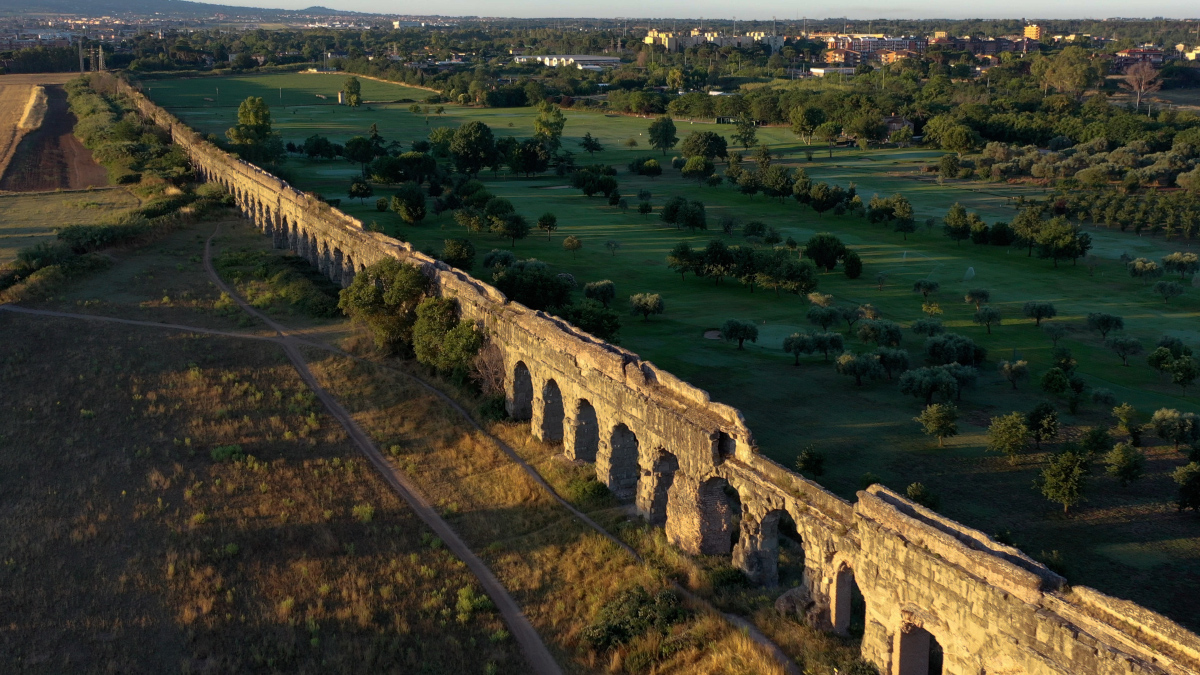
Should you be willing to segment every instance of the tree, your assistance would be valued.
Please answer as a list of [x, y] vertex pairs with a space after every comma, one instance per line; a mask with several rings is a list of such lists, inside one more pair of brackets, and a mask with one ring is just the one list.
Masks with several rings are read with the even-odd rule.
[[1144, 285], [1150, 281], [1163, 275], [1163, 269], [1155, 262], [1145, 258], [1138, 258], [1127, 263], [1127, 270], [1131, 277], [1137, 278], [1142, 280]]
[[1200, 375], [1200, 365], [1190, 356], [1184, 356], [1175, 360], [1171, 367], [1172, 383], [1180, 385], [1186, 394], [1187, 387], [1191, 385]]
[[426, 217], [426, 199], [424, 193], [417, 184], [409, 182], [401, 185], [399, 190], [392, 196], [391, 207], [408, 225], [415, 225]]
[[683, 155], [689, 157], [704, 157], [710, 160], [727, 157], [727, 143], [724, 137], [710, 131], [697, 131], [688, 135], [681, 147]]
[[1172, 475], [1173, 480], [1179, 485], [1177, 501], [1179, 511], [1182, 512], [1187, 509], [1200, 510], [1200, 462], [1193, 461], [1188, 464], [1177, 468]]
[[877, 359], [880, 366], [884, 371], [888, 379], [892, 380], [894, 374], [901, 374], [906, 371], [911, 367], [911, 360], [908, 350], [880, 347], [875, 350], [874, 355]]
[[603, 151], [604, 148], [600, 141], [591, 135], [590, 132], [586, 132], [580, 141], [580, 145], [583, 150], [589, 153], [589, 156], [594, 156], [594, 152]]
[[385, 258], [359, 271], [350, 286], [341, 292], [338, 307], [355, 322], [364, 325], [370, 333], [378, 349], [390, 353], [400, 350], [411, 341], [412, 329], [417, 305], [425, 297], [430, 281], [418, 267], [390, 258]]
[[501, 237], [510, 239], [510, 246], [515, 247], [515, 241], [526, 237], [531, 229], [528, 222], [522, 215], [515, 213], [509, 213], [501, 215], [490, 217], [490, 231]]
[[880, 347], [896, 348], [900, 345], [903, 335], [901, 327], [897, 324], [891, 321], [883, 319], [864, 320], [857, 333], [860, 340], [866, 343], [873, 343]]
[[805, 255], [815, 263], [817, 267], [831, 272], [835, 267], [838, 261], [845, 256], [847, 250], [845, 246], [836, 236], [829, 234], [816, 234], [807, 241], [804, 248]]
[[678, 142], [678, 138], [676, 134], [676, 128], [670, 117], [663, 116], [658, 118], [650, 125], [648, 133], [651, 147], [661, 150], [664, 157], [667, 150], [673, 148]]
[[621, 242], [614, 240], [609, 240], [605, 242], [605, 247], [610, 251], [611, 255], [615, 257], [616, 252], [621, 248]]
[[834, 332], [820, 332], [812, 335], [814, 351], [818, 351], [822, 353], [825, 361], [829, 361], [829, 354], [844, 351], [844, 344], [842, 334]]
[[940, 503], [940, 498], [920, 482], [914, 482], [907, 486], [905, 494], [908, 499], [914, 503], [929, 509], [937, 509]]
[[930, 295], [937, 292], [940, 288], [940, 284], [938, 282], [928, 279], [918, 279], [913, 286], [913, 291], [921, 293], [924, 300], [928, 300]]
[[1028, 362], [1023, 360], [1011, 361], [1004, 360], [999, 363], [998, 370], [1003, 377], [1010, 382], [1014, 390], [1016, 390], [1018, 381], [1028, 378], [1030, 374]]
[[958, 334], [949, 333], [936, 336], [927, 339], [925, 345], [925, 352], [927, 360], [933, 365], [944, 365], [952, 363], [957, 363], [967, 366], [973, 366], [982, 363], [986, 357], [986, 350], [967, 337]]
[[911, 329], [916, 334], [929, 337], [945, 333], [945, 329], [942, 321], [938, 319], [925, 317], [917, 320], [912, 324]]
[[1041, 492], [1049, 501], [1063, 505], [1064, 513], [1069, 514], [1069, 509], [1083, 501], [1083, 493], [1087, 472], [1086, 459], [1078, 452], [1069, 451], [1058, 454], [1051, 458], [1049, 465], [1042, 472], [1040, 482]]
[[1163, 408], [1156, 411], [1151, 418], [1150, 425], [1160, 439], [1173, 444], [1177, 452], [1181, 444], [1196, 444], [1200, 439], [1200, 418], [1194, 412], [1183, 413], [1174, 409]]
[[757, 141], [757, 122], [746, 113], [743, 113], [734, 120], [735, 130], [732, 136], [733, 141], [747, 149]]
[[572, 235], [565, 238], [563, 242], [563, 246], [564, 250], [570, 251], [574, 259], [578, 250], [582, 248], [582, 241], [576, 237]]
[[362, 174], [365, 178], [367, 165], [373, 161], [376, 157], [374, 149], [371, 144], [370, 140], [362, 136], [355, 136], [347, 140], [344, 149], [343, 155], [348, 161], [360, 163]]
[[1001, 325], [1001, 313], [995, 309], [989, 306], [978, 309], [974, 316], [974, 323], [987, 326], [987, 333], [991, 335], [991, 328], [992, 324]]
[[800, 106], [792, 109], [789, 115], [789, 120], [792, 132], [808, 145], [817, 127], [825, 121], [825, 113], [819, 106]]
[[843, 258], [843, 270], [846, 276], [851, 279], [855, 279], [861, 276], [863, 269], [863, 264], [860, 256], [854, 251], [848, 250]]
[[1043, 333], [1052, 340], [1052, 345], [1057, 347], [1057, 343], [1067, 332], [1066, 326], [1059, 324], [1047, 324], [1047, 326], [1043, 327]]
[[990, 291], [985, 289], [971, 289], [965, 294], [964, 301], [967, 303], [974, 304], [977, 310], [981, 309], [982, 305], [986, 304], [990, 302]]
[[556, 152], [561, 144], [561, 137], [567, 120], [558, 106], [548, 101], [542, 101], [538, 107], [539, 114], [534, 121], [534, 138], [545, 146], [550, 153]]
[[807, 319], [812, 323], [820, 327], [824, 330], [828, 330], [832, 324], [839, 320], [840, 316], [840, 312], [834, 307], [811, 306], [807, 313]]
[[722, 338], [727, 341], [737, 341], [739, 350], [744, 349], [743, 344], [746, 339], [752, 342], [757, 342], [758, 332], [758, 328], [753, 322], [734, 319], [728, 319], [722, 325], [720, 330]]
[[464, 375], [484, 342], [484, 335], [478, 331], [472, 321], [460, 321], [457, 316], [457, 300], [450, 298], [426, 298], [416, 308], [416, 320], [413, 327], [413, 347], [416, 358], [419, 362], [433, 367], [442, 372]]
[[474, 265], [476, 254], [476, 248], [470, 240], [453, 238], [444, 240], [444, 246], [440, 259], [453, 267], [469, 271]]
[[814, 341], [811, 335], [803, 333], [794, 333], [784, 339], [783, 346], [785, 353], [793, 354], [795, 358], [794, 365], [799, 366], [799, 356], [802, 354], [810, 354], [816, 351]]
[[599, 302], [603, 307], [608, 308], [610, 303], [616, 298], [615, 283], [610, 280], [600, 280], [602, 281], [591, 282], [585, 285], [583, 291], [584, 297]]
[[970, 231], [967, 213], [964, 207], [960, 204], [956, 202], [952, 206], [943, 220], [944, 226], [944, 231], [946, 236], [960, 245], [963, 240], [970, 238]]
[[914, 420], [922, 425], [923, 429], [926, 434], [937, 438], [939, 448], [944, 446], [944, 438], [956, 436], [958, 431], [956, 422], [958, 418], [958, 409], [951, 403], [938, 403], [927, 406]]
[[711, 160], [702, 156], [693, 156], [688, 159], [681, 171], [683, 177], [693, 179], [701, 182], [709, 176], [713, 175], [714, 166]]
[[1200, 271], [1200, 257], [1196, 253], [1188, 252], [1175, 252], [1165, 256], [1162, 260], [1162, 266], [1165, 271], [1169, 273], [1179, 273], [1181, 280]]
[[814, 136], [818, 139], [827, 144], [828, 154], [831, 159], [833, 155], [833, 148], [840, 136], [840, 128], [835, 122], [824, 122], [816, 127], [814, 131]]
[[1129, 443], [1119, 443], [1104, 455], [1104, 462], [1106, 466], [1106, 473], [1120, 482], [1121, 488], [1143, 476], [1146, 458], [1144, 454]]
[[454, 132], [449, 144], [448, 151], [458, 171], [475, 177], [482, 168], [491, 164], [495, 153], [495, 141], [491, 129], [481, 121], [472, 121], [462, 125]]
[[1039, 449], [1041, 441], [1050, 441], [1059, 434], [1059, 420], [1057, 412], [1050, 403], [1040, 403], [1031, 410], [1026, 416], [1026, 424], [1035, 443]]
[[662, 298], [660, 294], [639, 293], [630, 297], [631, 313], [635, 315], [641, 314], [646, 321], [651, 314], [663, 314], [665, 310], [665, 306]]
[[571, 291], [574, 285], [573, 281], [552, 272], [546, 263], [536, 260], [513, 261], [503, 267], [494, 267], [489, 264], [495, 253], [506, 253], [498, 251], [485, 257], [484, 266], [493, 268], [492, 280], [497, 289], [514, 302], [519, 303], [533, 310], [549, 311], [570, 304]]
[[1115, 330], [1123, 330], [1124, 326], [1123, 318], [1115, 315], [1104, 313], [1094, 312], [1087, 315], [1087, 325], [1092, 329], [1101, 333], [1102, 339], [1107, 338], [1108, 334]]
[[361, 85], [357, 77], [351, 76], [345, 80], [343, 87], [343, 91], [346, 105], [352, 108], [358, 107], [362, 103], [361, 90]]
[[1153, 291], [1162, 296], [1165, 302], [1169, 302], [1171, 299], [1183, 294], [1184, 288], [1179, 282], [1171, 281], [1157, 281], [1153, 287]]
[[616, 338], [620, 328], [620, 320], [616, 310], [608, 309], [594, 300], [586, 299], [559, 309], [559, 316], [581, 329], [604, 340], [611, 342]]
[[278, 135], [273, 132], [270, 109], [261, 97], [250, 96], [239, 104], [237, 125], [226, 130], [226, 136], [239, 156], [249, 162], [275, 162], [284, 155], [284, 146]]
[[1047, 302], [1029, 301], [1024, 304], [1023, 309], [1024, 316], [1035, 319], [1035, 326], [1039, 327], [1042, 321], [1057, 316], [1057, 311], [1053, 304]]
[[873, 354], [858, 354], [846, 351], [842, 353], [836, 361], [836, 369], [839, 374], [854, 377], [856, 386], [861, 386], [864, 378], [873, 379], [878, 379], [883, 376], [884, 372], [877, 357]]
[[1122, 359], [1123, 365], [1128, 366], [1128, 357], [1143, 353], [1143, 348], [1141, 342], [1137, 339], [1130, 336], [1119, 336], [1108, 339], [1106, 345]]
[[939, 367], [924, 367], [904, 372], [899, 379], [901, 395], [910, 395], [925, 401], [926, 405], [932, 404], [934, 395], [939, 393], [947, 402], [957, 395], [959, 387], [957, 381], [946, 369]]
[[1033, 208], [1025, 208], [1018, 213], [1012, 224], [1012, 230], [1020, 242], [1027, 247], [1027, 256], [1031, 257], [1033, 248], [1037, 241], [1038, 237], [1045, 225], [1041, 212]]
[[683, 280], [687, 272], [696, 270], [697, 262], [697, 257], [695, 253], [687, 242], [679, 242], [669, 253], [667, 257], [668, 267], [673, 271], [681, 274], [681, 280]]
[[356, 179], [351, 182], [348, 192], [349, 198], [359, 198], [362, 205], [364, 199], [373, 195], [373, 189], [371, 185], [365, 181], [360, 179]]
[[1018, 412], [1013, 412], [1009, 414], [991, 418], [988, 433], [987, 450], [991, 452], [999, 452], [1004, 454], [1008, 457], [1011, 464], [1016, 464], [1018, 458], [1027, 448], [1030, 437], [1030, 431], [1022, 414]]
[[809, 445], [802, 450], [797, 459], [795, 465], [797, 471], [817, 477], [823, 475], [824, 471], [824, 462], [825, 458], [823, 454], [815, 450], [813, 446]]
[[1162, 86], [1158, 71], [1149, 62], [1139, 61], [1127, 69], [1125, 79], [1119, 82], [1119, 86], [1123, 89], [1133, 92], [1135, 96], [1135, 111], [1140, 109], [1140, 102], [1145, 95], [1159, 90]]
[[315, 159], [319, 157], [323, 159], [332, 159], [335, 155], [333, 145], [327, 138], [323, 137], [318, 134], [315, 134], [305, 139], [303, 146], [303, 153], [310, 159]]

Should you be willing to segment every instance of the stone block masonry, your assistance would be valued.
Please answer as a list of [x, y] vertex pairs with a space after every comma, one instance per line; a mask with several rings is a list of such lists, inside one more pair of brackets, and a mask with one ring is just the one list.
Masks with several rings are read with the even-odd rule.
[[507, 300], [499, 291], [402, 243], [364, 229], [362, 223], [219, 149], [123, 81], [121, 90], [188, 153], [199, 176], [227, 188], [244, 214], [278, 247], [296, 251], [337, 284], [348, 285], [361, 269], [388, 256], [420, 266], [434, 280], [437, 294], [458, 299], [463, 316], [485, 330], [504, 355], [508, 411], [516, 418], [530, 420], [532, 434], [548, 442], [562, 442], [567, 457], [594, 463], [598, 478], [655, 525], [663, 526], [670, 541], [689, 554], [728, 555], [756, 584], [777, 585], [779, 523], [786, 514], [795, 524], [806, 556], [802, 587], [789, 592], [791, 610], [831, 631], [847, 632], [853, 611], [851, 596], [856, 587], [865, 599], [863, 655], [888, 675], [925, 675], [940, 657], [944, 673], [956, 675], [1135, 675], [1200, 673], [1200, 638], [1159, 614], [1084, 587], [1068, 588], [1063, 579], [1021, 552], [915, 504], [880, 485], [870, 487], [852, 504], [761, 456], [740, 412], [624, 349], [603, 342], [554, 317]]

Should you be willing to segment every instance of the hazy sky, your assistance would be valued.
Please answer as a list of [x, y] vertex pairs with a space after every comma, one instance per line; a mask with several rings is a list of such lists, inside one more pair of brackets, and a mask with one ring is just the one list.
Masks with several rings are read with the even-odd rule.
[[317, 4], [340, 9], [377, 13], [420, 13], [424, 14], [526, 17], [705, 17], [751, 19], [845, 16], [851, 18], [1074, 18], [1139, 17], [1200, 18], [1200, 3], [1195, 0], [1156, 0], [1152, 2], [1134, 3], [1127, 0], [1010, 0], [986, 2], [971, 2], [939, 0], [898, 0], [894, 3], [878, 2], [816, 5], [766, 0], [732, 4], [726, 0], [610, 0], [606, 2], [546, 2], [542, 0], [510, 0], [503, 2], [476, 0], [441, 0], [429, 3], [404, 3], [386, 0], [315, 0], [308, 2], [265, 0], [218, 0], [226, 4], [296, 9]]

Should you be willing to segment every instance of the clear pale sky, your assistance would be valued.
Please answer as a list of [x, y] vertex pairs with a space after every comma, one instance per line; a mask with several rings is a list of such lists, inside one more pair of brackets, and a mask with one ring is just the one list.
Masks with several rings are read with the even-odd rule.
[[560, 17], [718, 18], [769, 19], [774, 16], [780, 19], [842, 17], [853, 19], [892, 18], [1014, 18], [1045, 19], [1131, 17], [1200, 18], [1200, 3], [1196, 0], [1166, 0], [1138, 3], [1121, 0], [1012, 0], [985, 2], [951, 2], [944, 0], [898, 0], [894, 3], [882, 2], [813, 5], [766, 0], [744, 3], [730, 3], [726, 0], [612, 0], [605, 2], [547, 2], [543, 0], [509, 0], [505, 2], [474, 0], [442, 0], [432, 3], [400, 3], [393, 0], [342, 0], [335, 2], [316, 0], [302, 4], [294, 1], [256, 0], [220, 0], [223, 4], [295, 9], [319, 4], [337, 9], [384, 14], [415, 13], [449, 16]]

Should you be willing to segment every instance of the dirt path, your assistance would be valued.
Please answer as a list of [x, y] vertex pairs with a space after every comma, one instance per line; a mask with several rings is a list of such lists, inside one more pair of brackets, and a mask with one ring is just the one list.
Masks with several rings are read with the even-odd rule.
[[45, 191], [103, 186], [108, 184], [106, 170], [94, 161], [92, 155], [72, 133], [77, 118], [68, 109], [66, 91], [61, 85], [45, 86], [48, 107], [42, 127], [24, 136], [0, 179], [0, 190], [19, 192]]

